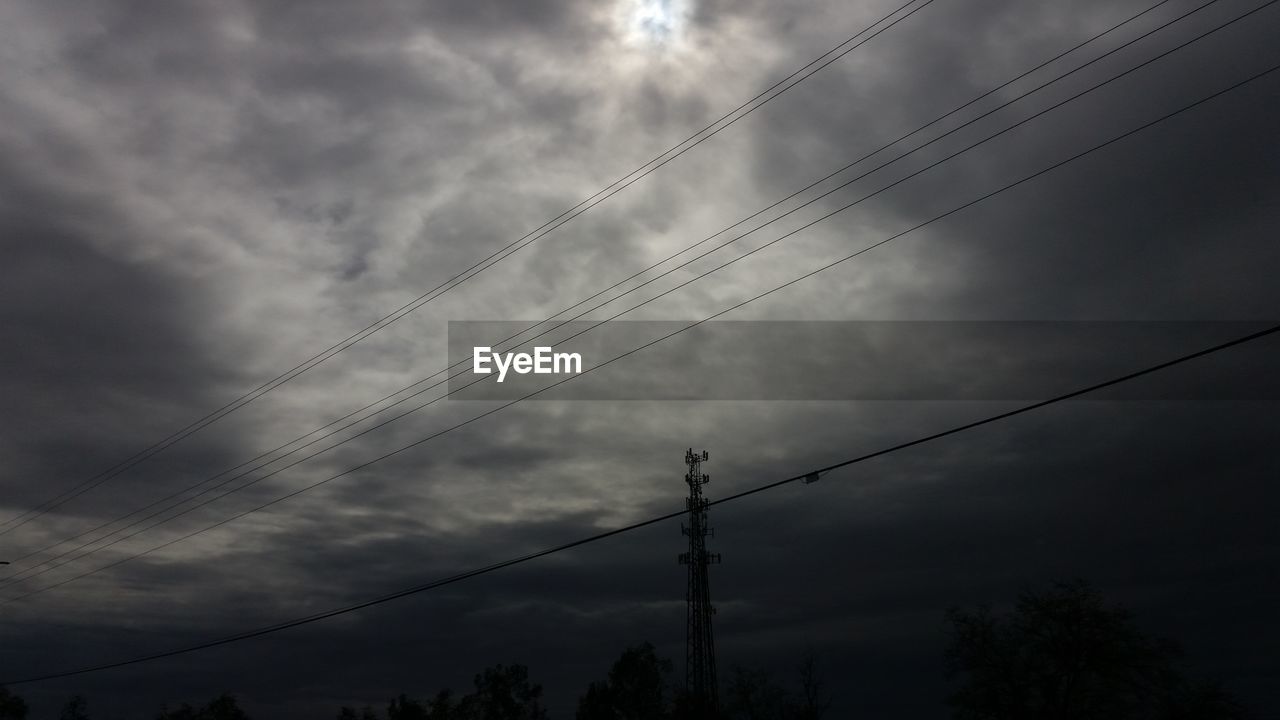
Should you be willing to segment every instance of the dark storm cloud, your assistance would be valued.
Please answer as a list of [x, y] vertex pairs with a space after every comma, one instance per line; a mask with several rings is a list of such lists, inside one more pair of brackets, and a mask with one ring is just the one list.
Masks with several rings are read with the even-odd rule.
[[[131, 431], [120, 427], [119, 418], [127, 417], [131, 427], [158, 434], [188, 416], [191, 408], [210, 405], [210, 390], [234, 378], [234, 373], [209, 360], [202, 338], [191, 325], [210, 312], [210, 299], [184, 286], [184, 280], [141, 258], [121, 257], [110, 250], [116, 238], [129, 232], [128, 222], [108, 200], [97, 193], [72, 194], [43, 182], [38, 169], [12, 161], [22, 153], [9, 146], [0, 174], [0, 233], [5, 257], [0, 305], [6, 337], [2, 361], [6, 403], [11, 422], [6, 433], [7, 458], [4, 479], [7, 511], [38, 502], [120, 459], [120, 447], [132, 442]], [[214, 452], [203, 459], [222, 462], [221, 453]]]
[[[1171, 573], [1180, 581], [1221, 582], [1218, 560], [1188, 573], [1186, 561], [1207, 544], [1253, 542], [1247, 526], [1214, 523], [1221, 510], [1205, 506], [1194, 479], [1203, 472], [1233, 478], [1217, 488], [1223, 510], [1269, 499], [1253, 496], [1262, 486], [1256, 456], [1275, 433], [1239, 432], [1250, 411], [1201, 405], [1161, 408], [1140, 415], [1086, 403], [1041, 419], [898, 460], [839, 473], [776, 498], [719, 507], [712, 514], [726, 562], [715, 574], [724, 650], [743, 660], [771, 662], [817, 647], [840, 674], [860, 656], [894, 657], [908, 641], [923, 673], [945, 638], [939, 625], [922, 625], [920, 617], [938, 618], [938, 603], [1001, 600], [1010, 586], [1019, 587], [1110, 565], [1105, 558], [1161, 548], [1159, 561], [1139, 574], [1122, 565], [1098, 580], [1118, 587], [1123, 601], [1163, 606], [1142, 597], [1141, 582]], [[298, 679], [345, 677], [348, 657], [361, 656], [371, 681], [396, 677], [422, 693], [456, 675], [434, 652], [413, 655], [413, 648], [441, 647], [480, 658], [523, 650], [541, 659], [544, 628], [554, 623], [567, 639], [602, 633], [615, 645], [648, 636], [678, 656], [679, 578], [672, 553], [659, 551], [679, 536], [673, 522], [627, 542], [614, 542], [584, 551], [569, 562], [532, 567], [434, 597], [412, 600], [320, 630], [299, 630], [287, 663]], [[541, 546], [589, 532], [586, 526], [560, 521], [552, 528], [526, 523], [489, 535], [489, 551], [421, 537], [397, 545], [371, 543], [362, 554], [327, 555], [311, 572], [341, 571], [349, 594], [361, 575], [411, 578], [446, 574], [453, 563], [483, 563], [494, 548]], [[278, 693], [279, 676], [260, 680], [191, 659], [180, 667], [207, 669], [253, 695]], [[877, 694], [867, 674], [847, 686], [849, 700], [890, 709], [903, 699]], [[296, 664], [320, 638], [339, 655], [318, 664]], [[1083, 422], [1113, 428], [1083, 444], [1071, 432]], [[1188, 635], [1159, 612], [1151, 620], [1151, 631]], [[1071, 457], [1077, 458], [1046, 473], [1038, 456]], [[1165, 438], [1205, 436], [1171, 454]], [[1237, 566], [1275, 561], [1272, 555], [1236, 558]], [[166, 644], [182, 637], [159, 631], [148, 641]], [[399, 667], [410, 655], [420, 658], [412, 674]], [[796, 581], [815, 589], [801, 598], [791, 589]], [[1202, 603], [1198, 612], [1211, 614], [1222, 600]], [[1170, 529], [1165, 518], [1181, 515], [1185, 525]], [[1116, 450], [1133, 459], [1117, 466]], [[317, 536], [314, 548], [333, 544]], [[763, 646], [753, 638], [776, 636]]]
[[[661, 48], [636, 42], [613, 8], [592, 3], [351, 3], [14, 5], [2, 12], [8, 70], [0, 82], [6, 401], [2, 507], [11, 514], [124, 457], [454, 275], [630, 170], [893, 7], [695, 2], [683, 33]], [[722, 666], [759, 662], [783, 672], [809, 647], [828, 665], [842, 715], [941, 717], [943, 610], [952, 603], [1006, 602], [1021, 588], [1082, 574], [1137, 611], [1152, 632], [1184, 640], [1192, 662], [1260, 710], [1276, 703], [1269, 609], [1280, 590], [1263, 575], [1275, 562], [1275, 405], [1267, 403], [1076, 403], [712, 510], [724, 563], [713, 575]], [[711, 449], [714, 498], [1004, 409], [990, 404], [578, 403], [524, 403], [233, 523], [0, 610], [5, 678], [156, 651], [314, 612], [680, 508], [685, 446]], [[547, 239], [98, 492], [0, 540], [0, 559], [67, 536], [248, 459], [444, 367], [446, 320], [540, 319], [711, 233], [1139, 9], [1136, 3], [1071, 4], [942, 0]], [[1275, 80], [1266, 80], [746, 308], [732, 319], [1274, 320], [1276, 252]], [[676, 521], [431, 593], [259, 640], [127, 669], [18, 688], [45, 717], [71, 692], [86, 692], [97, 716], [129, 717], [234, 689], [257, 716], [300, 717], [450, 685], [461, 691], [486, 663], [528, 662], [560, 716], [623, 647], [651, 638], [671, 658], [683, 652], [682, 538]], [[1272, 10], [654, 304], [643, 317], [696, 320], [1277, 62]], [[16, 588], [28, 590], [143, 551], [473, 417], [487, 405], [444, 401], [175, 522]], [[847, 202], [1245, 8], [1231, 2], [866, 180], [821, 205]], [[815, 207], [741, 243], [752, 248], [818, 214]], [[690, 276], [683, 272], [618, 305], [623, 308]], [[1173, 2], [1144, 28], [1192, 7]], [[1232, 352], [1274, 353], [1274, 343]]]

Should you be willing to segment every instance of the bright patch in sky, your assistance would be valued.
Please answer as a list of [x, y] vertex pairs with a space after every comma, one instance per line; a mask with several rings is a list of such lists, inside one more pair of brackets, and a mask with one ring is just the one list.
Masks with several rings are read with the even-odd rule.
[[620, 8], [624, 17], [623, 26], [628, 38], [634, 42], [656, 45], [665, 45], [677, 39], [682, 32], [689, 9], [689, 0], [622, 0]]

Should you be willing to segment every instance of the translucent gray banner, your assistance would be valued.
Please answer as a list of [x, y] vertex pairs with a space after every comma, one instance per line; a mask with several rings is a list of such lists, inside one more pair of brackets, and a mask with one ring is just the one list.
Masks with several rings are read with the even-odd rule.
[[[535, 394], [531, 399], [564, 400], [742, 400], [1029, 401], [1043, 399], [1133, 371], [1268, 327], [1264, 322], [861, 321], [714, 321], [690, 327], [691, 321], [635, 321], [547, 323], [508, 321], [453, 321], [449, 323], [450, 398], [460, 400], [510, 400]], [[1280, 356], [1280, 339], [1267, 338], [1099, 392], [1097, 400], [1276, 400], [1280, 390], [1274, 369]]]

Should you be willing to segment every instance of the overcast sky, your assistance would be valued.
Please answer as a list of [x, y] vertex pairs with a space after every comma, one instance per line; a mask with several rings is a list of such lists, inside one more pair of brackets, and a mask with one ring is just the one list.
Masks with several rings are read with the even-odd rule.
[[[0, 387], [0, 522], [77, 486], [462, 272], [671, 147], [898, 7], [902, 1], [626, 0], [379, 2], [17, 2], [0, 5]], [[372, 465], [136, 559], [130, 558], [484, 413], [498, 403], [446, 399], [160, 526], [53, 569], [38, 563], [71, 550], [64, 563], [138, 528], [77, 549], [151, 510], [26, 559], [22, 557], [183, 491], [445, 368], [449, 320], [542, 320], [734, 223], [1146, 8], [1156, 1], [936, 0], [769, 103], [535, 243], [337, 356], [141, 464], [1, 537], [1, 582], [0, 681], [157, 652], [336, 607], [682, 507], [685, 448], [708, 449], [712, 499], [1017, 406], [1016, 402], [530, 401], [506, 408]], [[807, 649], [824, 665], [839, 717], [945, 717], [946, 607], [1009, 602], [1023, 589], [1081, 576], [1135, 611], [1144, 629], [1182, 642], [1194, 673], [1219, 679], [1258, 715], [1280, 711], [1280, 581], [1278, 406], [1237, 392], [1228, 400], [1074, 401], [713, 509], [718, 665], [764, 665], [784, 679]], [[1042, 176], [722, 316], [728, 320], [1276, 320], [1279, 297], [1280, 72], [1275, 72]], [[234, 691], [254, 717], [327, 717], [339, 707], [468, 687], [472, 674], [493, 663], [524, 662], [561, 718], [623, 648], [649, 639], [684, 672], [684, 540], [676, 520], [479, 579], [272, 636], [122, 669], [12, 687], [45, 719], [78, 692], [99, 720], [147, 716], [168, 705]], [[626, 319], [700, 320], [1280, 64], [1280, 8], [1271, 6], [627, 315]], [[753, 249], [1260, 5], [1260, 0], [1222, 0], [588, 316], [603, 319]], [[1173, 0], [801, 197], [834, 187], [1201, 4]], [[1228, 373], [1247, 387], [1280, 353], [1272, 338], [1228, 351], [1186, 382]], [[635, 354], [619, 367], [679, 386], [680, 368]], [[1119, 335], [1108, 352], [1136, 363], [1157, 360]], [[259, 476], [367, 427], [361, 424], [263, 470]], [[713, 368], [730, 359], [692, 349], [686, 362]], [[408, 410], [444, 392], [441, 386], [396, 408]], [[939, 366], [965, 348], [931, 348]]]

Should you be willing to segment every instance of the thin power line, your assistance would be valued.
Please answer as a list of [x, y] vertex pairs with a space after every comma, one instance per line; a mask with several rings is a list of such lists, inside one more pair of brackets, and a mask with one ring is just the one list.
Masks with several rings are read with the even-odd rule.
[[[901, 237], [1039, 177], [1263, 77], [1280, 69], [1279, 64], [1225, 88], [1047, 167], [994, 190], [923, 222], [874, 243], [850, 254], [668, 334], [584, 370], [585, 374], [615, 362], [845, 262]], [[573, 375], [516, 399], [304, 487], [138, 553], [97, 568], [29, 592], [6, 599], [1, 604], [15, 602], [70, 583], [178, 543], [279, 503], [394, 456], [582, 376]], [[851, 204], [837, 209], [794, 230], [772, 242], [794, 235], [847, 209]], [[713, 272], [743, 259], [746, 255], [733, 259], [708, 272]], [[488, 377], [483, 376], [459, 389], [464, 389], [484, 380]], [[665, 291], [661, 296], [679, 289], [681, 285]]]
[[[987, 92], [982, 94], [965, 104], [956, 108], [949, 112], [912, 132], [897, 139], [885, 145], [874, 151], [863, 156], [857, 160], [813, 183], [806, 187], [801, 189], [744, 219], [737, 222], [709, 237], [653, 265], [623, 280], [616, 283], [612, 286], [567, 308], [556, 315], [569, 311], [604, 294], [646, 272], [676, 257], [713, 239], [737, 226], [749, 221], [787, 201], [851, 168], [866, 159], [908, 137], [915, 134], [961, 110], [1009, 85], [1052, 62], [1062, 57], [1076, 49], [1102, 36], [1107, 34], [1120, 26], [1129, 22], [1151, 11], [1168, 2], [1168, 0], [1161, 0], [1161, 2], [1142, 11], [1119, 24], [1107, 30], [1100, 33], [1068, 50], [1061, 53], [1026, 72]], [[197, 483], [193, 486], [169, 495], [126, 515], [121, 518], [116, 518], [84, 531], [70, 538], [56, 542], [39, 549], [30, 552], [18, 558], [16, 561], [22, 561], [35, 555], [43, 553], [62, 544], [76, 540], [85, 535], [90, 534], [139, 512], [142, 512], [199, 487], [228, 473], [233, 472], [245, 466], [253, 463], [286, 447], [302, 440], [311, 435], [321, 431], [367, 409], [416, 386], [424, 382], [456, 368], [463, 363], [458, 363], [443, 370], [416, 382], [411, 385], [360, 409], [353, 411], [344, 416], [333, 421], [317, 430], [314, 430], [298, 438], [272, 450], [263, 453], [228, 470], [223, 471], [212, 477]], [[245, 476], [248, 474], [280, 460], [319, 441], [351, 427], [367, 418], [363, 418], [352, 422], [331, 432], [325, 434], [279, 457], [230, 478], [226, 481], [182, 501], [173, 504], [156, 513], [153, 513], [135, 522], [111, 532], [97, 539], [82, 544], [68, 552], [65, 552], [41, 563], [41, 565], [46, 563], [55, 561], [82, 548], [106, 538], [111, 535], [127, 529], [156, 516], [159, 514], [191, 500], [204, 494], [217, 489], [234, 480]], [[724, 247], [760, 229], [765, 226], [777, 221], [827, 196], [853, 182], [851, 180], [850, 183], [846, 183], [798, 207], [794, 208], [781, 216], [775, 218], [764, 225], [760, 226], [745, 234], [734, 238], [728, 242], [717, 247], [716, 250]], [[1216, 1], [1217, 0], [1209, 0], [1209, 2], [1193, 11], [1177, 18], [1123, 45], [1077, 68], [1071, 72], [1077, 71], [1131, 44], [1173, 23], [1178, 21]], [[962, 128], [993, 113], [1006, 106], [1037, 91], [1047, 85], [1066, 76], [1062, 75], [1052, 81], [1030, 91], [991, 110], [961, 126], [950, 131], [946, 134], [932, 140], [929, 144], [936, 142], [946, 136], [957, 131]], [[645, 286], [652, 282], [681, 268], [705, 256], [710, 253], [705, 253], [696, 258], [673, 268], [654, 278], [613, 298], [607, 302], [612, 302]], [[379, 413], [389, 409], [392, 407], [419, 395], [427, 391], [444, 383], [436, 383], [410, 395], [402, 398], [386, 408], [383, 408]], [[516, 334], [498, 342], [494, 345], [500, 345], [513, 339], [524, 333], [549, 321], [549, 319], [536, 324], [530, 328], [527, 328]], [[6, 586], [17, 580], [26, 579], [11, 576], [4, 582], [0, 582], [0, 587]], [[572, 319], [580, 318], [587, 313], [609, 303], [602, 303], [585, 312], [581, 313]], [[524, 342], [531, 341], [546, 334], [550, 330], [547, 330], [532, 338]], [[874, 170], [854, 179], [857, 180], [875, 171]], [[335, 445], [320, 451], [324, 452], [337, 446]], [[876, 168], [876, 170], [885, 167], [887, 163]], [[34, 575], [29, 575], [25, 577], [34, 577]], [[900, 156], [894, 160], [899, 159], [904, 156]], [[922, 148], [916, 148], [913, 152]], [[355, 438], [348, 438], [344, 443], [348, 440]], [[404, 416], [400, 415], [397, 419]], [[313, 455], [307, 457], [315, 457]]]
[[[95, 539], [80, 544], [19, 573], [14, 574], [0, 583], [0, 588], [46, 573], [133, 537], [315, 457], [435, 403], [435, 399], [324, 448], [288, 465], [149, 526], [146, 528], [64, 562], [34, 573], [30, 571], [42, 565], [50, 564], [79, 550], [143, 523], [181, 505], [207, 494], [257, 470], [262, 469], [455, 378], [456, 375], [430, 385], [400, 399], [378, 412], [351, 422], [322, 435], [271, 460], [233, 476], [186, 499], [174, 503]], [[1211, 0], [975, 117], [911, 150], [906, 152], [750, 230], [578, 314], [568, 320], [569, 323], [644, 287], [661, 278], [689, 265], [866, 177], [869, 175], [953, 134], [956, 132], [1010, 105], [1011, 105], [1207, 7], [1217, 0]], [[554, 317], [573, 309], [678, 256], [719, 236], [851, 168], [863, 161], [1025, 77], [1048, 64], [1113, 31], [1121, 26], [1161, 6], [1169, 0], [1163, 0], [1129, 18], [1006, 82], [975, 97], [974, 99], [901, 136], [784, 198], [716, 233], [552, 316]], [[420, 384], [465, 364], [463, 360], [441, 371], [418, 381], [382, 399], [352, 412], [277, 448], [259, 455], [228, 470], [225, 470], [196, 484], [153, 502], [120, 518], [109, 520], [68, 539], [57, 542], [28, 553], [17, 559], [19, 562], [57, 547], [64, 543], [73, 541], [131, 516], [150, 509], [272, 454]], [[1234, 20], [1208, 31], [1143, 63], [1144, 64], [1132, 68], [1084, 92], [1089, 92], [1161, 58], [1207, 35], [1215, 32]], [[544, 320], [494, 344], [501, 345], [551, 320]], [[616, 319], [618, 317], [636, 309], [657, 298], [652, 298], [604, 321], [600, 325]], [[549, 328], [522, 342], [530, 342], [549, 333], [554, 328]], [[595, 325], [565, 340], [570, 340], [599, 326]], [[858, 202], [864, 201], [887, 188], [862, 198]], [[703, 273], [694, 278], [695, 281], [711, 273]], [[989, 140], [1005, 131], [1002, 131], [986, 139]], [[1059, 105], [1073, 100], [1073, 96]]]
[[[477, 568], [361, 602], [190, 646], [116, 662], [6, 681], [0, 685], [14, 685], [37, 682], [117, 668], [185, 654], [262, 636], [331, 618], [498, 571], [683, 516], [688, 511], [679, 510], [552, 547]], [[789, 484], [921, 445], [1091, 393], [1280, 332], [1280, 324], [1117, 377], [1009, 411], [1000, 413], [792, 476], [710, 501], [708, 505], [722, 505]]]
[[110, 468], [0, 525], [0, 536], [18, 528], [72, 499], [101, 485], [151, 457], [333, 357], [545, 236], [722, 131], [877, 36], [934, 2], [927, 0], [856, 43], [856, 39], [918, 1], [909, 1], [759, 94], [615, 182], [446, 281], [337, 343]]

